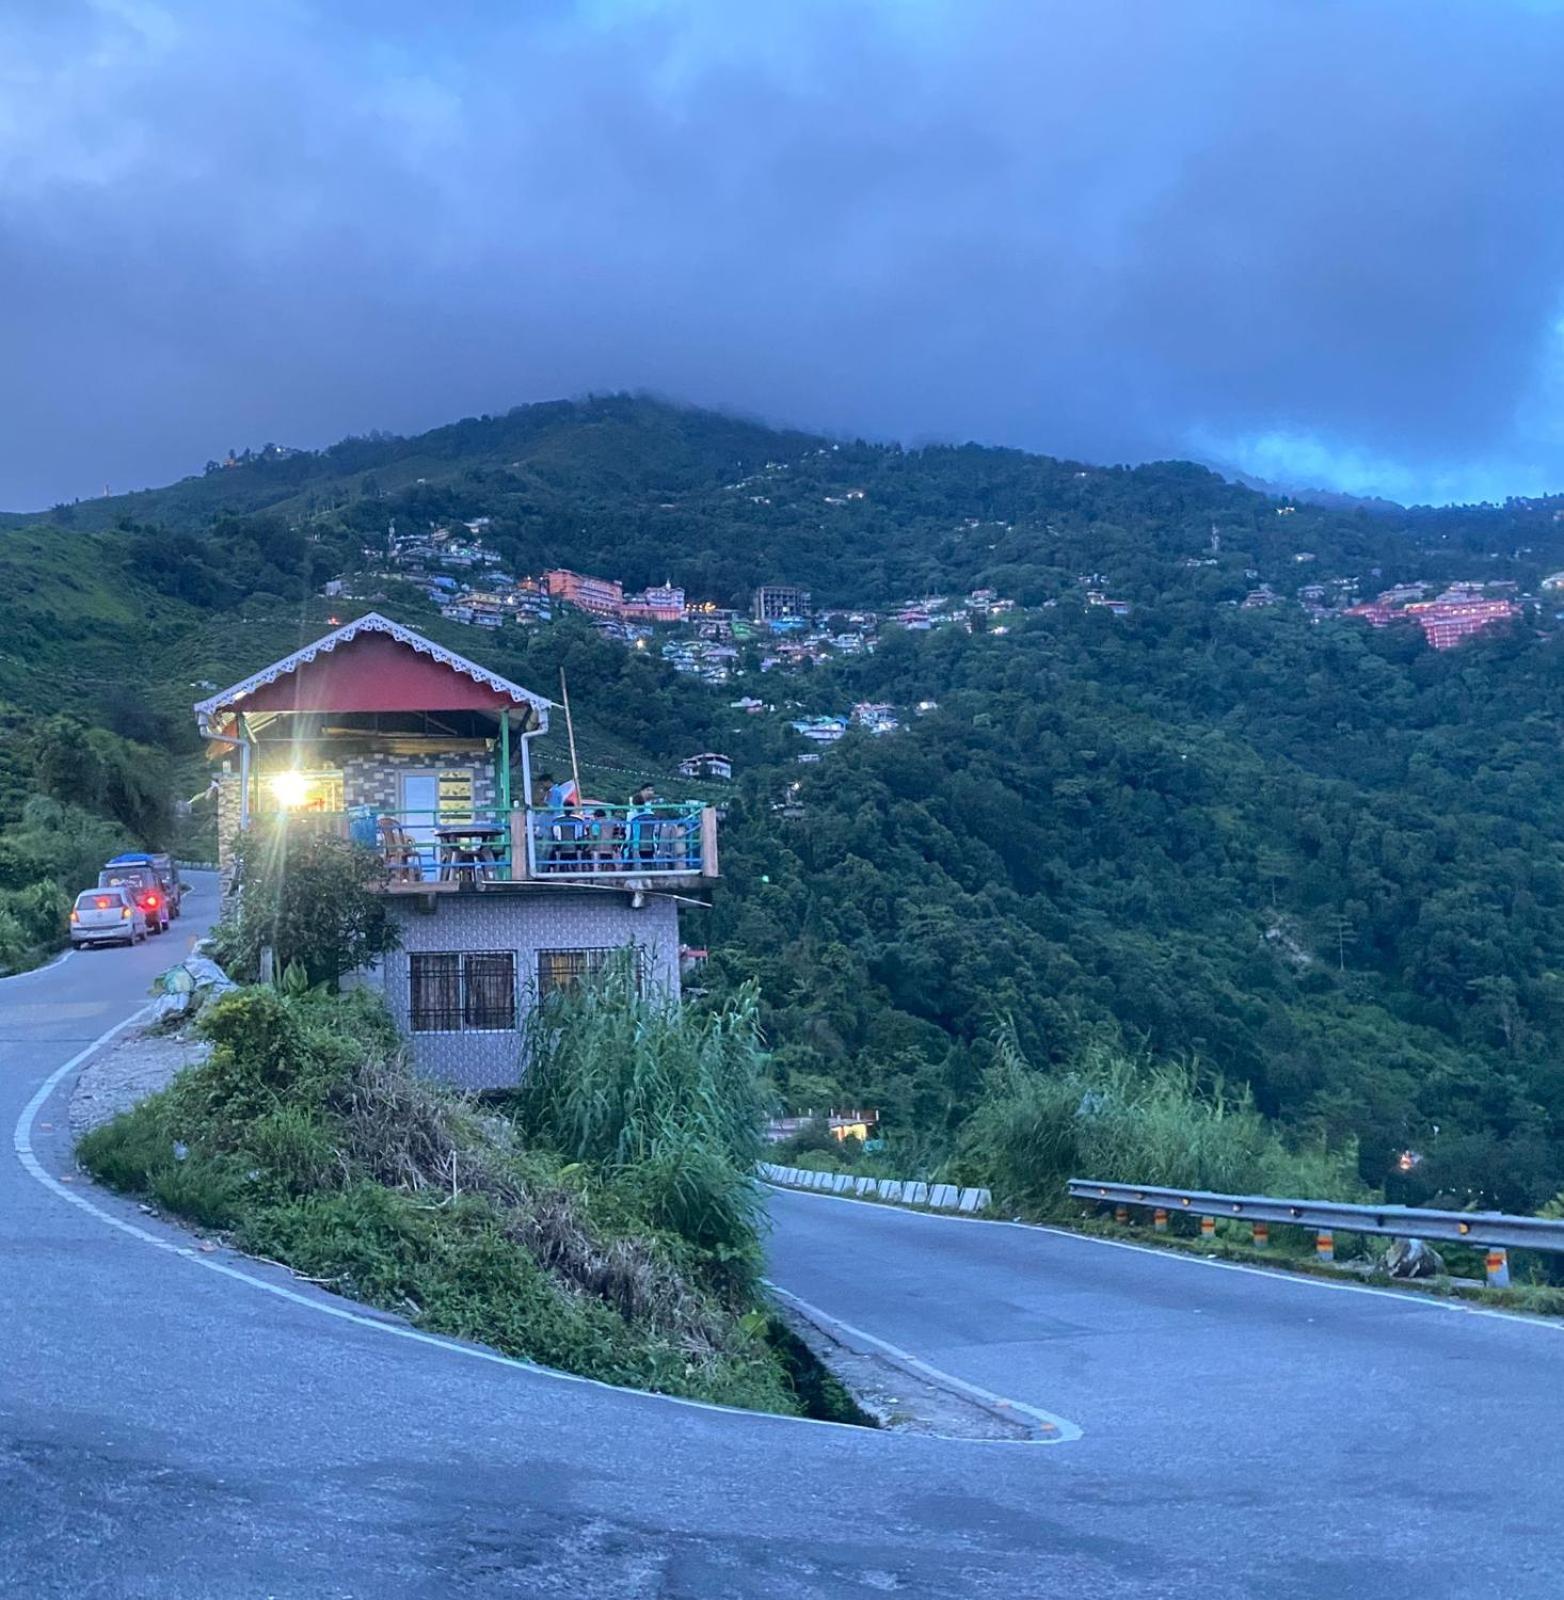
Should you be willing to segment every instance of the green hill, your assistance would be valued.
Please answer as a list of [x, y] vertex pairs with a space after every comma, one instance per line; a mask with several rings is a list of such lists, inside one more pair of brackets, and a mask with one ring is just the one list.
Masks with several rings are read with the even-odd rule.
[[[446, 622], [408, 585], [373, 603], [545, 693], [567, 669], [589, 779], [610, 794], [652, 775], [674, 793], [680, 756], [717, 747], [738, 762], [723, 841], [725, 888], [688, 936], [713, 950], [707, 982], [716, 992], [758, 978], [781, 1091], [796, 1104], [867, 1098], [898, 1128], [944, 1140], [975, 1104], [1001, 1016], [1036, 1061], [1067, 1063], [1097, 1040], [1198, 1061], [1246, 1083], [1295, 1136], [1357, 1137], [1365, 1175], [1404, 1194], [1535, 1206], [1564, 1186], [1564, 841], [1561, 634], [1541, 579], [1564, 566], [1557, 501], [1435, 511], [1295, 504], [1179, 462], [1110, 469], [973, 446], [912, 451], [775, 431], [730, 418], [617, 395], [468, 421], [412, 439], [354, 439], [320, 453], [270, 454], [162, 489], [73, 507], [0, 531], [0, 811], [12, 815], [33, 781], [25, 732], [40, 715], [69, 708], [118, 733], [163, 745], [192, 775], [199, 762], [188, 710], [202, 683], [231, 681], [327, 627], [323, 583], [371, 565], [387, 531], [476, 518], [512, 573], [561, 564], [639, 584], [670, 578], [698, 597], [740, 605], [757, 582], [795, 581], [829, 605], [892, 608], [918, 595], [991, 587], [1019, 605], [1002, 627], [885, 633], [877, 653], [785, 676], [749, 669], [715, 689], [598, 637], [579, 620], [489, 634]], [[1398, 581], [1513, 583], [1528, 600], [1521, 622], [1436, 653], [1416, 630], [1310, 617], [1296, 597], [1336, 579], [1366, 598]], [[886, 739], [854, 734], [806, 768], [784, 713], [745, 718], [728, 705], [743, 693], [819, 713], [867, 700], [939, 706]], [[1085, 602], [1093, 591], [1128, 604], [1126, 616]], [[1243, 608], [1257, 590], [1280, 603]]]

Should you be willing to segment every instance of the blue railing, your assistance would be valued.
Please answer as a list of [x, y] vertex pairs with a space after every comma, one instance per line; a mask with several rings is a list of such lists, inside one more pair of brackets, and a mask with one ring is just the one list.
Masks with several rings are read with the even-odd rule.
[[709, 807], [683, 803], [619, 806], [586, 804], [576, 807], [502, 810], [494, 807], [465, 807], [460, 811], [386, 811], [364, 806], [338, 811], [298, 809], [257, 817], [261, 821], [286, 821], [290, 827], [326, 829], [380, 854], [385, 862], [388, 884], [392, 889], [521, 881], [624, 881], [648, 877], [716, 877], [715, 818]]

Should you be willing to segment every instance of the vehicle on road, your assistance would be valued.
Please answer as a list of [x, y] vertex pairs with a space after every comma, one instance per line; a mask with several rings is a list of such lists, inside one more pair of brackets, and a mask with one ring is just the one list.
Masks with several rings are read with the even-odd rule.
[[70, 913], [70, 938], [73, 949], [101, 943], [121, 943], [132, 945], [145, 939], [150, 931], [150, 920], [130, 885], [119, 884], [83, 891], [77, 898]]
[[113, 857], [105, 864], [106, 870], [124, 866], [150, 866], [156, 875], [166, 901], [170, 920], [181, 915], [182, 887], [177, 868], [168, 852], [126, 852]]
[[148, 933], [161, 933], [167, 930], [171, 916], [169, 900], [155, 868], [148, 861], [117, 865], [111, 862], [99, 872], [98, 888], [125, 888], [145, 915]]

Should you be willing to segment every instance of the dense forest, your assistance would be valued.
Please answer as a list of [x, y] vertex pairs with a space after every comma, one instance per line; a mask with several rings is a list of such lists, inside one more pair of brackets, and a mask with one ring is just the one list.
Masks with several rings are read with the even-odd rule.
[[[974, 1108], [1005, 1021], [1030, 1060], [1062, 1067], [1104, 1043], [1240, 1079], [1288, 1130], [1357, 1141], [1363, 1176], [1404, 1196], [1537, 1207], [1564, 1187], [1564, 842], [1561, 637], [1549, 606], [1444, 653], [1415, 630], [1236, 604], [1260, 583], [1287, 599], [1306, 583], [1351, 576], [1365, 597], [1398, 581], [1507, 580], [1531, 596], [1564, 560], [1561, 501], [1412, 512], [1278, 500], [1183, 462], [1110, 469], [970, 446], [915, 451], [807, 436], [624, 396], [473, 419], [413, 440], [353, 439], [322, 453], [260, 450], [165, 490], [65, 507], [0, 532], [0, 820], [14, 824], [29, 793], [66, 798], [72, 780], [37, 762], [39, 718], [70, 712], [99, 728], [99, 765], [117, 772], [128, 749], [194, 773], [193, 686], [232, 679], [326, 627], [321, 585], [372, 563], [389, 530], [477, 516], [513, 573], [561, 563], [638, 585], [670, 578], [695, 596], [738, 605], [757, 582], [796, 582], [828, 606], [890, 606], [916, 595], [988, 586], [1019, 603], [1005, 630], [885, 631], [875, 653], [787, 677], [749, 672], [712, 689], [575, 621], [488, 635], [441, 622], [421, 596], [392, 585], [374, 604], [543, 690], [567, 667], [588, 759], [615, 785], [705, 747], [731, 751], [737, 766], [723, 839], [724, 887], [686, 933], [712, 950], [705, 985], [718, 998], [757, 977], [779, 1093], [799, 1108], [844, 1098], [880, 1104], [889, 1126], [949, 1140]], [[814, 711], [870, 700], [939, 706], [889, 738], [853, 733], [807, 768], [783, 716], [741, 718], [728, 701], [749, 692]], [[100, 779], [93, 811], [145, 836], [145, 803]], [[1093, 585], [1131, 604], [1126, 616], [1081, 603]]]

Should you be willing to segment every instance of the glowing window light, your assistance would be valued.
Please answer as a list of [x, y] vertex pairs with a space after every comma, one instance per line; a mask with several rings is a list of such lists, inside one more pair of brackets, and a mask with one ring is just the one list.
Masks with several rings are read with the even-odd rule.
[[295, 809], [305, 804], [310, 795], [311, 783], [307, 776], [296, 771], [286, 771], [273, 775], [268, 781], [274, 797], [280, 807], [284, 809]]

